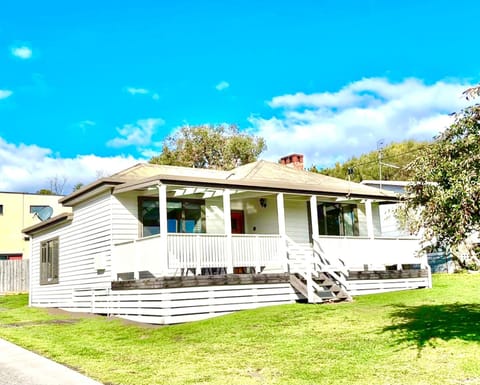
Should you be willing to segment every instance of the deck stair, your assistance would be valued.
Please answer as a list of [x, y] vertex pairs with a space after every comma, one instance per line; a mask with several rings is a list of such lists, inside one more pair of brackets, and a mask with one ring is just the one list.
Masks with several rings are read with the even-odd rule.
[[308, 302], [312, 303], [333, 302], [347, 300], [352, 300], [347, 290], [347, 279], [348, 271], [337, 261], [335, 266], [325, 257], [320, 249], [315, 244], [297, 243], [290, 239], [287, 239], [287, 251], [290, 275], [290, 283], [295, 289], [307, 298]]

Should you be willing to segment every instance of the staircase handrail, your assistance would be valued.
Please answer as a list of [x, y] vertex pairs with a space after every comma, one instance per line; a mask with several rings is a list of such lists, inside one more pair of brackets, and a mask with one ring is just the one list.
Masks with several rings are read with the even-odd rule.
[[326, 254], [322, 247], [320, 242], [318, 238], [313, 238], [313, 249], [314, 255], [319, 262], [319, 264], [329, 272], [332, 271], [339, 271], [348, 278], [349, 273], [348, 269], [345, 263], [340, 257], [335, 257], [338, 262], [337, 264], [333, 264], [330, 258]]
[[318, 239], [313, 238], [313, 256], [316, 264], [320, 267], [320, 271], [328, 273], [344, 290], [348, 293], [349, 286], [347, 278], [349, 274], [348, 270], [344, 262], [340, 258], [336, 258], [342, 266], [338, 265], [333, 265], [326, 255], [322, 248]]

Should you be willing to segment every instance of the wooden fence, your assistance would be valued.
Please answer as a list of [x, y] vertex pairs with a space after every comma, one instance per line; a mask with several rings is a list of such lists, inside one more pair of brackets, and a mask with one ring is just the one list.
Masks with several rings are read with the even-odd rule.
[[7, 293], [14, 293], [29, 292], [29, 260], [6, 260], [4, 261], [0, 261], [0, 294]]

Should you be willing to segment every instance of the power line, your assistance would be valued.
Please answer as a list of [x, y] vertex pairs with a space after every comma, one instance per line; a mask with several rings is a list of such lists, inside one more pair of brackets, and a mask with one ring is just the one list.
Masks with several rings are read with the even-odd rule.
[[[428, 147], [428, 145], [427, 145], [422, 146], [422, 147], [399, 154], [387, 156], [382, 155], [382, 160], [393, 159], [397, 158], [404, 155], [416, 152], [422, 150], [426, 147]], [[353, 166], [349, 166], [350, 168], [354, 168], [375, 163], [378, 163], [378, 159], [370, 161], [361, 163], [354, 163]], [[345, 163], [350, 162], [348, 159]]]

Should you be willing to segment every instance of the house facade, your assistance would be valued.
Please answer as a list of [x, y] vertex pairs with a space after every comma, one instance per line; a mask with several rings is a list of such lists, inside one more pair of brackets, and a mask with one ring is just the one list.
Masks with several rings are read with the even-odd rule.
[[22, 229], [41, 222], [39, 215], [46, 214], [54, 216], [60, 213], [64, 210], [70, 210], [63, 207], [58, 201], [63, 196], [53, 195], [47, 195], [13, 192], [0, 192], [0, 260], [28, 259], [30, 256], [30, 246], [29, 239], [22, 233]]
[[32, 306], [46, 306], [116, 315], [130, 319], [154, 323], [174, 323], [206, 318], [238, 310], [303, 300], [310, 302], [318, 302], [348, 299], [353, 295], [430, 286], [430, 275], [424, 256], [418, 256], [418, 239], [383, 238], [379, 212], [380, 204], [398, 199], [395, 195], [381, 190], [269, 162], [260, 161], [227, 171], [140, 164], [109, 177], [101, 179], [61, 199], [61, 204], [72, 208], [72, 214], [66, 213], [24, 230], [32, 239], [32, 251], [30, 300]]

